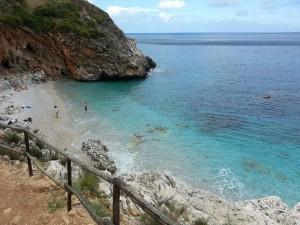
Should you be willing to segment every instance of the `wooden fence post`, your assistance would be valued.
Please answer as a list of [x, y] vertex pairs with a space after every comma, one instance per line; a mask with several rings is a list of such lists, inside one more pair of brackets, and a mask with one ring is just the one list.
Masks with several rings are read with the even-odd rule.
[[[67, 161], [67, 173], [68, 185], [72, 187], [72, 171], [71, 162], [68, 158]], [[67, 208], [68, 212], [72, 210], [72, 194], [69, 190], [67, 196]]]
[[[79, 200], [87, 210], [94, 220], [99, 224], [102, 224], [100, 219], [93, 208], [86, 199], [82, 195], [72, 188], [72, 166], [71, 161], [86, 170], [98, 177], [113, 185], [113, 205], [112, 220], [114, 225], [120, 225], [121, 221], [120, 202], [120, 197], [121, 191], [128, 198], [129, 198], [142, 209], [143, 209], [145, 213], [152, 217], [158, 224], [165, 225], [179, 225], [163, 214], [157, 209], [149, 203], [143, 199], [143, 197], [134, 190], [129, 187], [126, 183], [119, 179], [96, 169], [89, 165], [68, 154], [63, 150], [54, 146], [45, 140], [33, 133], [29, 130], [24, 129], [15, 127], [11, 127], [0, 123], [0, 128], [10, 128], [20, 133], [24, 133], [24, 139], [26, 147], [25, 152], [21, 152], [22, 155], [26, 154], [28, 165], [29, 175], [33, 177], [32, 163], [45, 175], [51, 179], [55, 183], [59, 186], [67, 191], [67, 207], [70, 212], [72, 208], [72, 195], [74, 194]], [[67, 181], [63, 185], [58, 181], [46, 172], [42, 166], [37, 162], [36, 158], [31, 156], [29, 152], [30, 152], [29, 138], [36, 140], [58, 154], [64, 156], [67, 160]], [[11, 151], [15, 150], [4, 145], [0, 145], [1, 148], [7, 149]]]
[[[28, 165], [29, 175], [31, 177], [33, 176], [32, 163], [30, 157], [26, 156]], [[30, 148], [28, 135], [25, 131], [24, 134], [24, 138], [26, 147], [25, 151], [29, 154], [29, 149], [30, 151], [29, 147]]]
[[116, 225], [120, 225], [120, 190], [117, 184], [114, 184], [113, 187], [113, 224]]

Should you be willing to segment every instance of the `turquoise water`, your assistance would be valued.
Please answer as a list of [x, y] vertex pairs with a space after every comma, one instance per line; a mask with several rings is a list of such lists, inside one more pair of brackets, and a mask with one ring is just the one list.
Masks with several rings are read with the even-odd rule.
[[[122, 171], [163, 170], [197, 187], [214, 192], [232, 200], [248, 199], [276, 195], [280, 197], [291, 206], [300, 201], [300, 34], [130, 34], [138, 40], [140, 49], [148, 55], [152, 56], [159, 66], [146, 80], [141, 81], [93, 83], [63, 82], [57, 84], [59, 92], [64, 98], [73, 112], [71, 116], [74, 120], [75, 128], [81, 132], [82, 139], [90, 136], [102, 139], [112, 150], [113, 155]], [[88, 113], [83, 112], [82, 103], [88, 100], [90, 108]], [[268, 100], [265, 96], [272, 96]]]

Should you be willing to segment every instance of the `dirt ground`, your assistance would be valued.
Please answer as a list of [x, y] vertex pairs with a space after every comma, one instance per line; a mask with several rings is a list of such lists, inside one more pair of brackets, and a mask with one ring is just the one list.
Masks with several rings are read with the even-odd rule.
[[34, 170], [34, 176], [29, 178], [28, 174], [27, 165], [24, 163], [8, 161], [0, 159], [0, 225], [71, 225], [96, 225], [91, 218], [75, 197], [72, 198], [73, 206], [73, 210], [68, 213], [66, 207], [66, 193], [59, 188], [46, 177], [42, 175], [36, 170]]

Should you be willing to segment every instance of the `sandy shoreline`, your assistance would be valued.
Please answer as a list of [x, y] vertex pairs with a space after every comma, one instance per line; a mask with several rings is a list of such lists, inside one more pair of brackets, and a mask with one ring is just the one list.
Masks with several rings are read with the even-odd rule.
[[[30, 85], [27, 90], [19, 92], [13, 90], [9, 90], [1, 93], [0, 94], [5, 99], [0, 104], [0, 115], [7, 116], [7, 114], [3, 113], [7, 107], [14, 106], [16, 110], [16, 114], [9, 115], [10, 119], [18, 119], [24, 126], [29, 125], [22, 121], [30, 116], [32, 119], [32, 124], [30, 124], [31, 129], [39, 129], [40, 134], [43, 134], [48, 141], [53, 144], [62, 148], [66, 148], [70, 151], [75, 153], [79, 158], [84, 158], [85, 156], [80, 150], [79, 148], [76, 148], [71, 144], [80, 136], [73, 127], [73, 122], [69, 110], [63, 100], [58, 94], [55, 88], [55, 81], [48, 81], [47, 83]], [[55, 104], [59, 109], [59, 118], [56, 118], [54, 108]]]
[[[231, 202], [211, 193], [193, 188], [176, 178], [174, 180], [164, 173], [147, 172], [139, 174], [125, 173], [120, 176], [138, 191], [139, 189], [140, 194], [155, 205], [161, 203], [166, 204], [170, 202], [175, 205], [187, 207], [187, 212], [191, 221], [193, 221], [197, 218], [208, 218], [214, 215], [215, 224], [222, 224], [229, 215], [237, 220], [242, 225], [266, 225], [292, 225], [290, 224], [300, 225], [299, 223], [293, 223], [300, 218], [300, 204], [291, 209], [277, 197], [268, 197], [263, 199], [237, 202]], [[82, 161], [89, 162], [87, 156], [80, 150], [80, 146], [71, 146], [80, 139], [80, 131], [75, 129], [70, 110], [65, 102], [59, 95], [56, 90], [54, 81], [50, 81], [46, 83], [35, 85], [30, 85], [28, 89], [20, 92], [9, 90], [4, 92], [0, 92], [0, 116], [7, 116], [7, 107], [14, 105], [14, 112], [9, 115], [10, 120], [16, 118], [20, 122], [29, 117], [33, 119], [30, 129], [39, 129], [39, 134], [44, 135], [47, 140], [52, 144], [61, 148], [66, 148]], [[55, 114], [54, 105], [59, 106], [59, 118], [56, 118]], [[109, 187], [103, 186], [104, 190], [108, 190], [108, 195], [110, 194]]]

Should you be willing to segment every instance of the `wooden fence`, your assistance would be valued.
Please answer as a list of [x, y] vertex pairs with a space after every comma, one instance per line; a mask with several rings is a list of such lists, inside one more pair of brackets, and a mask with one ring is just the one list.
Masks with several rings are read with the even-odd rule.
[[[113, 194], [112, 215], [112, 219], [113, 225], [121, 225], [120, 214], [120, 196], [122, 192], [127, 198], [129, 198], [142, 209], [148, 215], [153, 219], [160, 225], [179, 225], [166, 216], [153, 206], [144, 200], [141, 196], [118, 177], [114, 177], [103, 172], [75, 158], [71, 155], [67, 151], [54, 146], [50, 143], [41, 137], [22, 127], [10, 126], [0, 123], [0, 128], [4, 129], [9, 128], [15, 131], [20, 133], [24, 133], [24, 139], [26, 147], [24, 154], [27, 159], [28, 168], [29, 172], [29, 176], [33, 176], [32, 163], [45, 175], [49, 178], [55, 183], [62, 188], [67, 192], [67, 209], [69, 212], [72, 208], [72, 200], [71, 202], [72, 195], [75, 195], [91, 216], [96, 223], [100, 225], [101, 224], [100, 220], [94, 210], [90, 205], [87, 199], [86, 199], [78, 192], [72, 187], [72, 163], [76, 164], [85, 170], [113, 185]], [[66, 159], [67, 163], [67, 181], [64, 185], [58, 181], [46, 172], [40, 164], [34, 157], [29, 154], [30, 148], [29, 139], [34, 139], [38, 142], [46, 146], [51, 150], [62, 156]], [[1, 145], [1, 148], [5, 148], [7, 150], [16, 151], [9, 147]]]

